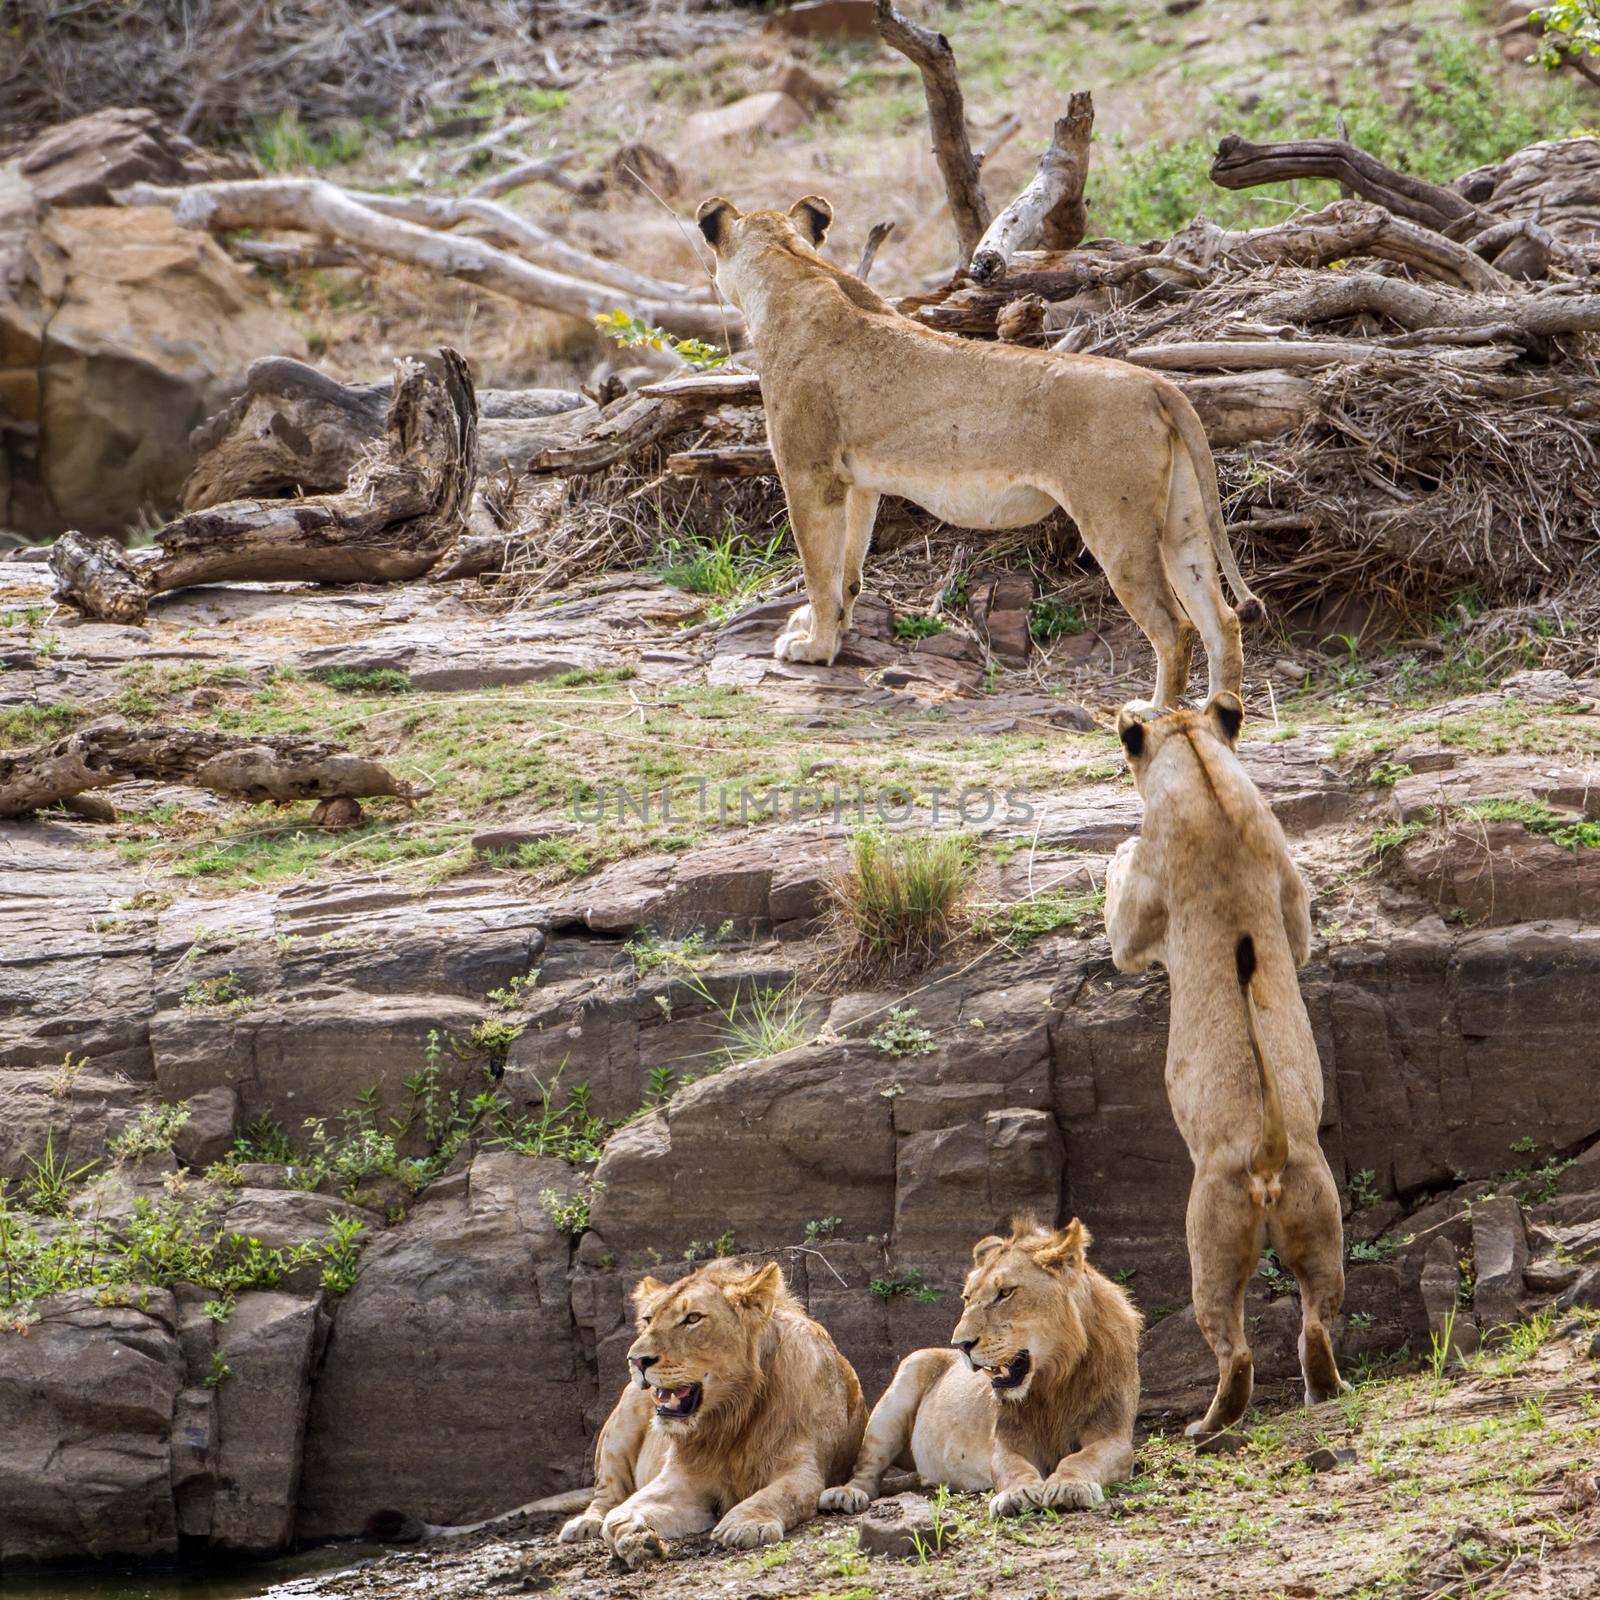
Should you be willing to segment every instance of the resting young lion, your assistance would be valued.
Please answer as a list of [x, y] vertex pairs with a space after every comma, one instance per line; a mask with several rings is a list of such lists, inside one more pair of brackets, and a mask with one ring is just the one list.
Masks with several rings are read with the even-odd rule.
[[907, 1356], [874, 1410], [849, 1484], [823, 1492], [819, 1509], [837, 1512], [863, 1511], [876, 1494], [885, 1472], [896, 1465], [914, 1468], [924, 1481], [967, 1491], [994, 1489], [990, 1513], [1000, 1517], [1035, 1506], [1086, 1507], [1101, 1503], [1103, 1486], [1125, 1476], [1133, 1461], [1132, 1436], [1139, 1395], [1137, 1353], [1141, 1319], [1123, 1292], [1086, 1262], [1089, 1233], [1076, 1218], [1061, 1232], [1018, 1217], [1008, 1239], [990, 1235], [977, 1243], [963, 1295], [965, 1310], [952, 1338], [953, 1349], [924, 1349]]
[[[901, 495], [946, 520], [982, 530], [1024, 526], [1062, 506], [1071, 514], [1114, 591], [1157, 654], [1153, 708], [1176, 704], [1186, 685], [1196, 626], [1207, 650], [1211, 693], [1243, 687], [1239, 621], [1264, 614], [1238, 573], [1223, 524], [1212, 455], [1201, 423], [1183, 393], [1163, 376], [1114, 360], [969, 340], [931, 330], [901, 315], [863, 283], [817, 254], [833, 214], [827, 201], [810, 195], [789, 210], [743, 213], [722, 197], [704, 201], [696, 218], [717, 259], [717, 286], [742, 312], [758, 354], [769, 434], [804, 571], [808, 604], [795, 611], [774, 646], [780, 660], [830, 663], [850, 624], [881, 494]], [[1241, 605], [1237, 617], [1221, 597], [1217, 561]]]
[[1124, 972], [1141, 972], [1158, 960], [1170, 971], [1171, 998], [1166, 1080], [1171, 1106], [1196, 1168], [1186, 1224], [1197, 1323], [1219, 1361], [1219, 1386], [1207, 1414], [1188, 1429], [1196, 1436], [1226, 1428], [1244, 1413], [1252, 1392], [1252, 1359], [1244, 1328], [1243, 1295], [1267, 1235], [1298, 1281], [1304, 1314], [1299, 1349], [1308, 1406], [1343, 1390], [1327, 1327], [1342, 1305], [1344, 1286], [1341, 1215], [1336, 1189], [1318, 1141], [1323, 1085], [1321, 1066], [1294, 970], [1310, 955], [1309, 893], [1289, 856], [1283, 832], [1234, 753], [1244, 713], [1234, 695], [1220, 695], [1199, 712], [1183, 711], [1146, 723], [1124, 709], [1118, 729], [1145, 808], [1142, 836], [1119, 847], [1107, 878], [1106, 920], [1115, 964]]
[[629, 1568], [666, 1553], [665, 1539], [711, 1530], [713, 1540], [732, 1549], [772, 1544], [815, 1513], [820, 1492], [848, 1475], [862, 1436], [867, 1412], [856, 1374], [823, 1327], [805, 1315], [775, 1263], [753, 1270], [716, 1262], [669, 1286], [647, 1277], [634, 1288], [638, 1335], [628, 1354], [631, 1379], [601, 1433], [596, 1452], [596, 1490], [589, 1508], [561, 1529], [563, 1542], [599, 1535]]

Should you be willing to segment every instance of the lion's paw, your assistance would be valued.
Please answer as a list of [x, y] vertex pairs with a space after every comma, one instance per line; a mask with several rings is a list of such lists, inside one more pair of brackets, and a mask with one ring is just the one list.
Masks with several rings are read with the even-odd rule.
[[711, 1532], [712, 1541], [726, 1548], [746, 1550], [779, 1543], [783, 1538], [785, 1530], [782, 1521], [740, 1516], [730, 1512]]
[[632, 1571], [649, 1560], [666, 1558], [667, 1550], [664, 1540], [639, 1514], [613, 1512], [607, 1516], [602, 1527], [602, 1536], [608, 1549]]
[[996, 1518], [1017, 1515], [1041, 1505], [1045, 1485], [1038, 1481], [1021, 1484], [1000, 1492], [993, 1496], [990, 1503], [990, 1516]]
[[871, 1499], [865, 1490], [849, 1485], [825, 1489], [819, 1499], [819, 1511], [826, 1513], [855, 1514], [866, 1510]]
[[1167, 708], [1162, 706], [1152, 699], [1140, 699], [1126, 702], [1123, 709], [1136, 717], [1147, 718], [1159, 717]]
[[1097, 1483], [1075, 1478], [1059, 1478], [1053, 1476], [1045, 1481], [1039, 1504], [1058, 1509], [1090, 1509], [1104, 1503], [1103, 1489]]
[[563, 1525], [558, 1536], [559, 1543], [573, 1543], [594, 1539], [601, 1536], [603, 1519], [600, 1515], [587, 1511], [572, 1518]]

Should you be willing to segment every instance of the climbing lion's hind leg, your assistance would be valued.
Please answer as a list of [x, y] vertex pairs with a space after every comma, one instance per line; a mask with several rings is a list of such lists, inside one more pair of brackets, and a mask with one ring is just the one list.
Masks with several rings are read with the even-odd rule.
[[1193, 1300], [1198, 1325], [1218, 1363], [1218, 1386], [1206, 1415], [1186, 1430], [1191, 1437], [1200, 1437], [1228, 1428], [1244, 1415], [1253, 1391], [1253, 1359], [1244, 1327], [1244, 1291], [1259, 1257], [1264, 1234], [1263, 1219], [1240, 1172], [1197, 1173], [1190, 1195], [1187, 1221]]

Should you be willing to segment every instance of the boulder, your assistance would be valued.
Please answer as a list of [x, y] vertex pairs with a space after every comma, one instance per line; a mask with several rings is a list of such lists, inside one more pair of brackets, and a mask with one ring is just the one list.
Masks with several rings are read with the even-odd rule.
[[177, 1549], [178, 1531], [173, 1499], [173, 1421], [176, 1400], [185, 1380], [173, 1298], [168, 1292], [129, 1287], [122, 1305], [99, 1305], [97, 1290], [72, 1291], [35, 1303], [38, 1320], [25, 1337], [5, 1335], [0, 1371], [0, 1562], [169, 1555]]
[[215, 1491], [211, 1504], [209, 1535], [213, 1547], [243, 1553], [268, 1553], [284, 1548], [293, 1535], [312, 1371], [325, 1328], [320, 1294], [309, 1297], [275, 1292], [242, 1294], [218, 1335], [217, 1353], [228, 1371], [215, 1388], [218, 1446], [215, 1456]]
[[177, 226], [167, 208], [95, 206], [47, 207], [14, 171], [0, 170], [0, 394], [8, 424], [0, 433], [0, 523], [34, 536], [54, 535], [68, 528], [117, 536], [146, 514], [170, 515], [191, 464], [190, 431], [229, 399], [253, 358], [270, 353], [303, 354], [303, 342], [207, 233]]
[[800, 4], [791, 6], [775, 13], [767, 22], [767, 31], [785, 38], [857, 43], [878, 41], [874, 0], [805, 0]]
[[1029, 610], [1034, 596], [1032, 575], [1026, 572], [1006, 571], [975, 584], [971, 591], [969, 606], [973, 621], [995, 656], [1015, 666], [1026, 662], [1032, 647], [1029, 619]]
[[584, 1418], [595, 1396], [593, 1372], [579, 1354], [567, 1289], [569, 1246], [540, 1195], [570, 1196], [582, 1182], [575, 1170], [555, 1160], [485, 1152], [464, 1172], [435, 1184], [404, 1223], [372, 1240], [355, 1285], [338, 1308], [322, 1369], [314, 1383], [301, 1486], [297, 1536], [308, 1539], [358, 1534], [377, 1511], [396, 1509], [434, 1523], [466, 1523], [588, 1480], [590, 1449]]
[[251, 162], [204, 151], [180, 134], [168, 129], [149, 109], [108, 107], [47, 129], [24, 148], [16, 158], [17, 171], [41, 202], [66, 207], [111, 205], [115, 191], [139, 182], [178, 185], [257, 176]]
[[805, 108], [787, 92], [775, 89], [752, 94], [724, 106], [693, 114], [686, 120], [682, 133], [683, 144], [689, 147], [709, 145], [758, 135], [781, 136], [797, 130], [808, 120]]
[[239, 1103], [237, 1093], [230, 1086], [222, 1085], [195, 1093], [188, 1098], [188, 1118], [174, 1139], [173, 1150], [179, 1161], [192, 1168], [202, 1170], [231, 1152], [237, 1131]]
[[1528, 1260], [1527, 1234], [1520, 1205], [1512, 1195], [1499, 1195], [1473, 1204], [1471, 1221], [1474, 1270], [1474, 1312], [1479, 1326], [1485, 1330], [1519, 1321], [1524, 1270]]
[[930, 1502], [925, 1495], [909, 1492], [874, 1502], [858, 1526], [858, 1546], [863, 1553], [901, 1560], [914, 1560], [923, 1555], [935, 1553], [936, 1544], [941, 1548], [949, 1542], [949, 1531], [940, 1539]]

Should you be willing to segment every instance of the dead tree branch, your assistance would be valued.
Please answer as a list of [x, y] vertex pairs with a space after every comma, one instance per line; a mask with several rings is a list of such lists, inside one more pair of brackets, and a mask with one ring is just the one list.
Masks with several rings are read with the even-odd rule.
[[873, 225], [864, 243], [857, 269], [856, 276], [865, 283], [868, 278], [878, 250], [893, 232], [897, 223], [892, 220], [884, 220]]
[[252, 802], [288, 803], [309, 798], [321, 801], [386, 796], [413, 799], [426, 792], [400, 781], [379, 764], [322, 741], [300, 736], [227, 735], [216, 731], [155, 726], [131, 728], [113, 719], [87, 726], [51, 744], [27, 750], [0, 753], [0, 817], [23, 816], [70, 799], [84, 792], [136, 780], [182, 785]]
[[204, 583], [230, 581], [371, 582], [415, 578], [428, 570], [462, 529], [477, 472], [477, 411], [470, 376], [459, 353], [445, 349], [437, 377], [419, 362], [399, 361], [382, 443], [357, 468], [343, 492], [297, 499], [242, 499], [188, 513], [164, 528], [151, 549], [125, 553], [114, 541], [69, 533], [56, 542], [51, 559], [57, 599], [90, 616], [125, 622], [141, 621], [151, 595]]
[[881, 39], [916, 65], [922, 77], [934, 143], [934, 153], [948, 197], [962, 262], [970, 259], [990, 221], [991, 214], [979, 180], [980, 164], [971, 145], [953, 51], [944, 35], [911, 22], [896, 10], [891, 0], [876, 0], [876, 23]]
[[970, 275], [979, 284], [989, 284], [1004, 273], [1015, 251], [1038, 246], [1051, 251], [1075, 248], [1088, 229], [1084, 192], [1090, 158], [1094, 113], [1091, 93], [1079, 90], [1070, 97], [1066, 115], [1056, 121], [1051, 143], [1040, 159], [1035, 177], [989, 225], [971, 258]]
[[1255, 144], [1235, 134], [1222, 138], [1209, 170], [1210, 180], [1223, 188], [1240, 189], [1275, 182], [1309, 178], [1328, 178], [1397, 216], [1441, 232], [1487, 225], [1490, 220], [1476, 206], [1456, 192], [1393, 169], [1353, 144], [1340, 140], [1317, 139]]
[[[272, 178], [171, 188], [140, 184], [116, 193], [122, 204], [172, 206], [176, 222], [221, 233], [247, 229], [291, 229], [342, 242], [358, 249], [480, 285], [517, 301], [587, 319], [612, 313], [624, 291], [548, 269], [474, 238], [442, 234], [399, 217], [385, 215], [322, 179]], [[737, 314], [709, 303], [634, 295], [628, 308], [646, 321], [695, 337], [718, 339], [741, 328]]]

